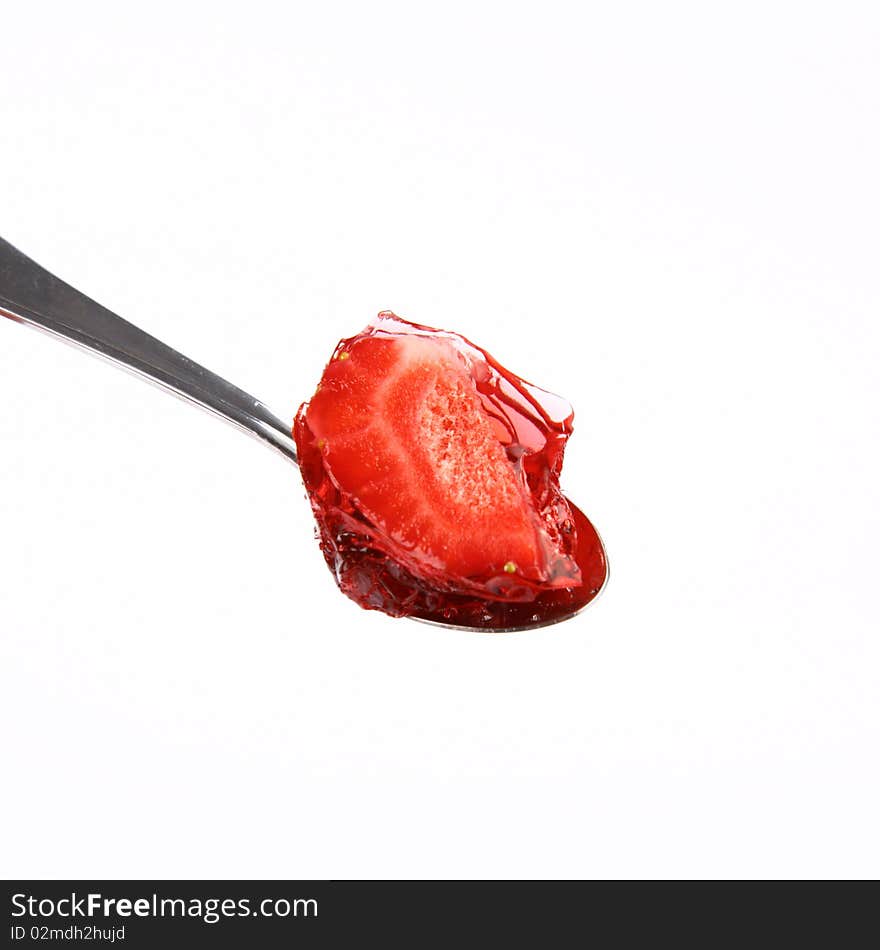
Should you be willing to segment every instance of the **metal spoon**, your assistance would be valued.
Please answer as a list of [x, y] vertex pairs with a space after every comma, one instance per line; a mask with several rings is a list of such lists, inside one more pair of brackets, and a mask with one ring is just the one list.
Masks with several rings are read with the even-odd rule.
[[[65, 341], [80, 346], [221, 417], [249, 434], [266, 442], [296, 465], [297, 457], [289, 426], [258, 400], [116, 315], [53, 275], [0, 237], [0, 315], [35, 327]], [[530, 629], [567, 619], [583, 609], [584, 604], [542, 619], [502, 628], [506, 630]], [[579, 530], [595, 531], [581, 512], [572, 506]], [[440, 625], [477, 630], [482, 628], [440, 623]]]

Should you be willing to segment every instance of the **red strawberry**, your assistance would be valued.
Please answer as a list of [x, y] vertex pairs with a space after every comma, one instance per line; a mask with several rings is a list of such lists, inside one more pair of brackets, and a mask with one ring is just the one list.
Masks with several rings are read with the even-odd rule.
[[[503, 371], [492, 359], [460, 337], [406, 323], [390, 314], [381, 314], [379, 322], [337, 347], [313, 399], [299, 411], [295, 432], [304, 476], [322, 532], [324, 550], [341, 583], [354, 558], [360, 566], [355, 580], [349, 577], [347, 592], [365, 605], [405, 612], [388, 609], [387, 586], [417, 580], [430, 591], [476, 594], [488, 600], [531, 601], [543, 590], [578, 587], [582, 578], [572, 555], [571, 515], [555, 483], [571, 416], [554, 423], [534, 398], [537, 391]], [[374, 590], [380, 571], [383, 591]], [[363, 573], [364, 556], [371, 568]]]

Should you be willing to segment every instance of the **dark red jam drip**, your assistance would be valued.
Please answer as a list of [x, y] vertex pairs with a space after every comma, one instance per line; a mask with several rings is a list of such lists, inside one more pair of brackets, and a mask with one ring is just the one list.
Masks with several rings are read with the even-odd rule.
[[506, 579], [490, 576], [469, 579], [465, 587], [431, 566], [405, 566], [392, 555], [392, 546], [358, 509], [356, 501], [336, 484], [306, 417], [308, 402], [300, 406], [293, 428], [301, 471], [316, 520], [322, 553], [341, 590], [362, 607], [382, 611], [392, 616], [410, 616], [438, 623], [490, 629], [516, 629], [563, 620], [584, 608], [599, 592], [607, 579], [607, 562], [602, 542], [589, 520], [563, 496], [558, 487], [565, 444], [572, 430], [573, 411], [564, 400], [527, 383], [504, 368], [487, 353], [457, 334], [409, 323], [385, 311], [377, 321], [356, 337], [341, 341], [334, 356], [366, 336], [414, 334], [438, 337], [451, 342], [465, 358], [483, 406], [512, 464], [522, 470], [533, 503], [547, 533], [576, 566], [572, 586], [503, 583]]

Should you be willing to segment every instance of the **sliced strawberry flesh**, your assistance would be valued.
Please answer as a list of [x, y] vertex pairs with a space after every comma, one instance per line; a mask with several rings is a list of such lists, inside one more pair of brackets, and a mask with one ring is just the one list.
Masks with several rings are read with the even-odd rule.
[[503, 370], [488, 355], [455, 335], [411, 324], [384, 313], [376, 324], [338, 346], [313, 399], [299, 411], [294, 431], [304, 478], [320, 530], [323, 551], [343, 590], [363, 605], [395, 614], [463, 611], [474, 602], [530, 603], [547, 591], [558, 591], [557, 600], [582, 585], [582, 575], [574, 556], [577, 546], [570, 509], [558, 489], [558, 475], [572, 415], [566, 405], [549, 396], [545, 406], [535, 397], [541, 392]]
[[401, 336], [364, 338], [351, 344], [333, 361], [306, 413], [308, 424], [322, 444], [328, 470], [341, 489], [353, 495], [363, 515], [418, 562], [463, 578], [515, 569], [538, 581], [547, 579], [539, 524], [524, 487], [492, 429], [463, 360], [445, 340]]

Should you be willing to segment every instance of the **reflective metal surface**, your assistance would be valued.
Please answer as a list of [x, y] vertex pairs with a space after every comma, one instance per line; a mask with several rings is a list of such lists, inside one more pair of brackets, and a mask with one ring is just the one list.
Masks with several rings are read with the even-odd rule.
[[267, 442], [295, 463], [296, 453], [289, 426], [253, 397], [108, 310], [53, 275], [0, 237], [0, 315], [29, 324], [91, 351], [216, 414], [249, 433]]

